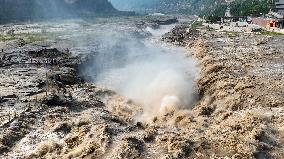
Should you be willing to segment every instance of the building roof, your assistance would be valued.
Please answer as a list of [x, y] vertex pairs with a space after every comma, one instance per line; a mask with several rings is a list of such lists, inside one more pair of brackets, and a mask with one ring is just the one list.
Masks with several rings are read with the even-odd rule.
[[284, 19], [284, 15], [274, 12], [270, 12], [267, 14], [275, 18], [280, 19]]
[[284, 9], [284, 0], [278, 0], [278, 2], [275, 2], [276, 8], [277, 9]]

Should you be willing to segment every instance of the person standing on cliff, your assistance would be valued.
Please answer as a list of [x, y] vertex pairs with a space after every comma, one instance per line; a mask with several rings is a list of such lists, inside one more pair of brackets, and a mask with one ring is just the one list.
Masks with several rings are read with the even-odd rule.
[[0, 60], [4, 60], [4, 54], [2, 57], [2, 55], [4, 51], [4, 49], [1, 49]]

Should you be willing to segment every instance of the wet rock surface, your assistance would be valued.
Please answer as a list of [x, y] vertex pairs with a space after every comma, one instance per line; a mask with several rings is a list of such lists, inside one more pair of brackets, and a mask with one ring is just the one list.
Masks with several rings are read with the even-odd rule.
[[154, 29], [158, 29], [160, 26], [161, 25], [169, 25], [173, 24], [178, 23], [178, 18], [173, 16], [148, 16], [144, 18], [137, 23], [136, 24], [138, 28], [143, 28], [150, 27]]
[[180, 25], [176, 27], [172, 30], [172, 31], [163, 35], [162, 40], [166, 42], [172, 43], [176, 45], [186, 46], [190, 45], [196, 41], [200, 36], [201, 34], [199, 30], [193, 29], [188, 25]]

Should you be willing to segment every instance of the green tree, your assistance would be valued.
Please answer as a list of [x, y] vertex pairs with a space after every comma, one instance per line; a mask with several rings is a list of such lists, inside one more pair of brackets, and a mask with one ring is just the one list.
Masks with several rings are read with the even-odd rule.
[[274, 0], [236, 0], [230, 4], [231, 11], [232, 15], [237, 16], [246, 16], [253, 15], [266, 14], [271, 10], [269, 9], [273, 9], [274, 4]]

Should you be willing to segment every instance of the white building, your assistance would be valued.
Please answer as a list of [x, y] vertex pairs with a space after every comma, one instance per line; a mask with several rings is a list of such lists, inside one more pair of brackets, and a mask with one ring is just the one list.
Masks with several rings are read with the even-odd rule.
[[277, 12], [280, 14], [284, 14], [284, 0], [278, 0], [278, 2], [275, 2]]

